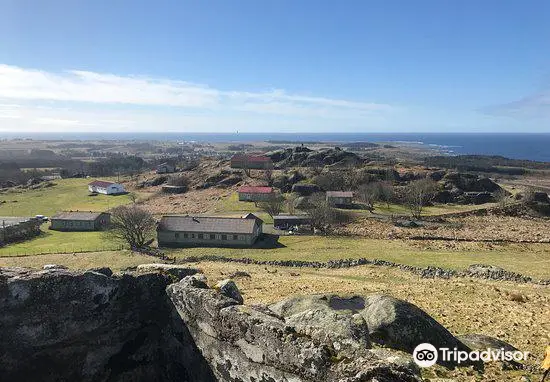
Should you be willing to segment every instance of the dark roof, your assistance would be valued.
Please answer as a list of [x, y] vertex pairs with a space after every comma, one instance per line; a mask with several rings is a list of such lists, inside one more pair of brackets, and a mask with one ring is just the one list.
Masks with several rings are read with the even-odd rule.
[[263, 223], [263, 220], [254, 214], [252, 213], [247, 213], [240, 218], [245, 219], [255, 219], [262, 223]]
[[103, 212], [80, 211], [65, 211], [57, 214], [52, 217], [51, 216], [51, 220], [73, 220], [88, 221], [92, 221], [98, 218]]
[[268, 194], [273, 192], [273, 188], [272, 187], [258, 186], [243, 186], [238, 189], [239, 194], [240, 193], [244, 193], [261, 194]]
[[115, 184], [117, 183], [106, 181], [96, 180], [90, 183], [89, 184], [89, 185], [94, 186], [101, 187], [105, 187], [105, 188], [111, 185]]
[[309, 220], [311, 216], [307, 215], [276, 215], [278, 216], [274, 216], [273, 219], [274, 221], [279, 220]]
[[158, 230], [170, 231], [191, 232], [216, 233], [245, 234], [252, 234], [257, 220], [255, 219], [250, 219], [223, 217], [207, 217], [175, 216], [163, 216], [158, 226]]
[[326, 197], [348, 197], [352, 198], [353, 196], [353, 192], [349, 191], [327, 191], [326, 195], [328, 196]]
[[248, 155], [236, 154], [238, 155], [234, 155], [231, 159], [233, 161], [245, 161], [245, 160], [249, 162], [271, 162], [271, 158], [261, 155]]

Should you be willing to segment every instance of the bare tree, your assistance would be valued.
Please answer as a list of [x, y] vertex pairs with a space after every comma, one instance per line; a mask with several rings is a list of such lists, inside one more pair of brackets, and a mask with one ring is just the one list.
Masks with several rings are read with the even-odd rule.
[[273, 186], [274, 177], [272, 169], [266, 169], [265, 171], [264, 169], [263, 176], [264, 180], [269, 187]]
[[382, 181], [378, 182], [374, 182], [363, 184], [358, 187], [357, 193], [359, 200], [366, 204], [368, 208], [372, 211], [376, 202], [381, 202], [385, 203], [388, 209], [391, 202], [394, 200], [395, 196], [393, 185], [390, 181]]
[[432, 180], [428, 178], [424, 178], [410, 182], [405, 189], [406, 194], [405, 196], [405, 200], [413, 218], [420, 219], [424, 206], [434, 197], [436, 189], [436, 183]]
[[342, 173], [343, 183], [343, 190], [353, 190], [357, 188], [360, 180], [360, 174], [353, 165], [349, 165]]
[[298, 200], [298, 195], [295, 193], [291, 193], [287, 195], [285, 203], [286, 207], [286, 210], [289, 214], [294, 215], [296, 211], [296, 207], [295, 206], [297, 198]]
[[258, 207], [263, 211], [267, 213], [272, 217], [278, 215], [283, 211], [285, 204], [285, 200], [283, 196], [279, 194], [275, 194], [270, 198], [266, 201], [258, 203]]
[[372, 211], [376, 202], [380, 200], [380, 189], [377, 181], [372, 183], [368, 183], [360, 185], [357, 190], [357, 195], [359, 200], [367, 205], [368, 210]]
[[348, 213], [340, 210], [331, 206], [326, 199], [325, 195], [322, 193], [312, 195], [309, 199], [310, 209], [307, 210], [311, 221], [312, 227], [320, 230], [323, 232], [327, 233], [331, 231], [334, 225], [342, 224], [351, 220], [351, 215]]
[[154, 234], [156, 226], [155, 220], [149, 212], [135, 205], [128, 206], [118, 206], [111, 210], [111, 222], [110, 229], [104, 233], [109, 238], [124, 241], [133, 249], [140, 249], [149, 245], [154, 239]]
[[379, 201], [385, 203], [387, 208], [389, 209], [390, 205], [395, 199], [395, 191], [392, 180], [388, 180], [380, 182], [379, 182], [378, 186], [379, 190]]

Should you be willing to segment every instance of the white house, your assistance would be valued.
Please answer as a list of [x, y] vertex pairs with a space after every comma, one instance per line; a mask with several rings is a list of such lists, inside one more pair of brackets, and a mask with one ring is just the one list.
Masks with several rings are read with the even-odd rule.
[[90, 192], [98, 193], [107, 195], [124, 193], [125, 191], [124, 186], [118, 183], [97, 180], [88, 184], [88, 188]]

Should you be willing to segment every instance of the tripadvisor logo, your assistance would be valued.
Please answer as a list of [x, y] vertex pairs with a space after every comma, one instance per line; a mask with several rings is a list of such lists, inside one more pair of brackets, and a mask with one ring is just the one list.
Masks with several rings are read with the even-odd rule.
[[463, 351], [456, 348], [437, 348], [428, 343], [421, 343], [413, 350], [413, 358], [416, 364], [423, 368], [430, 367], [436, 364], [438, 360], [445, 362], [451, 362], [459, 364], [466, 362], [476, 362], [481, 361], [485, 362], [496, 361], [523, 361], [527, 360], [529, 353], [527, 352], [505, 350], [504, 348], [496, 349], [491, 348], [484, 350]]

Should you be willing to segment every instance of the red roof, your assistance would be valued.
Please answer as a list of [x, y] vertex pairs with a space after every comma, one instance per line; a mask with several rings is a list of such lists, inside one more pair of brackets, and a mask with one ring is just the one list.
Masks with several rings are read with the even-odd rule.
[[233, 161], [245, 161], [245, 160], [249, 162], [271, 162], [271, 158], [264, 156], [245, 155], [237, 154], [238, 155], [234, 155], [231, 159]]
[[113, 182], [105, 181], [96, 180], [88, 184], [91, 186], [101, 187], [105, 188], [116, 183]]
[[243, 186], [238, 189], [239, 194], [240, 193], [247, 193], [264, 194], [268, 194], [273, 192], [273, 188], [272, 187], [252, 186]]

